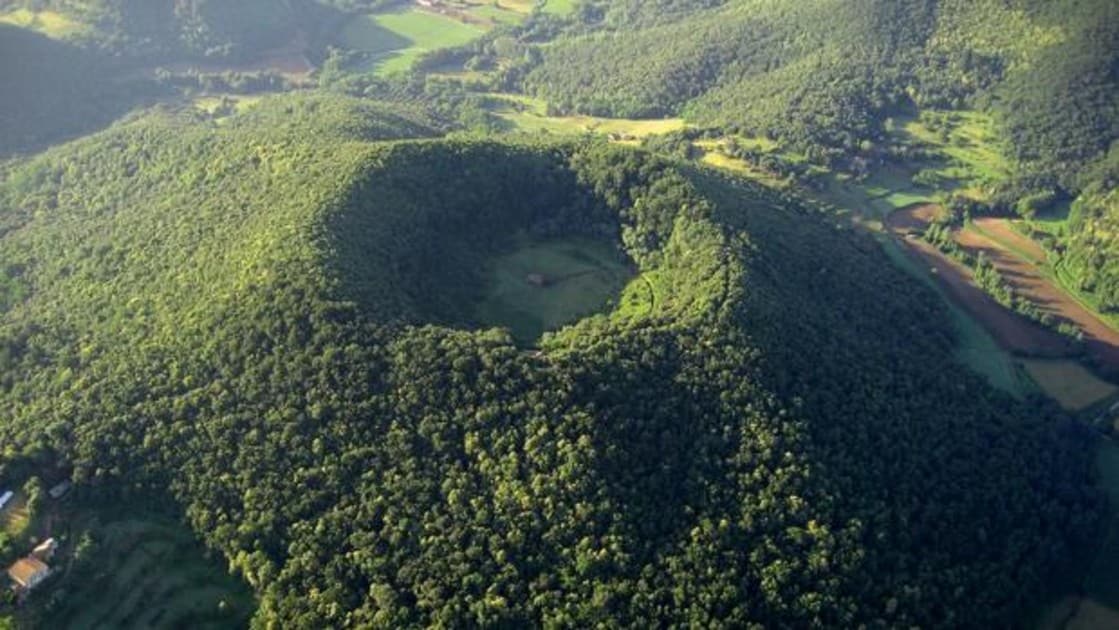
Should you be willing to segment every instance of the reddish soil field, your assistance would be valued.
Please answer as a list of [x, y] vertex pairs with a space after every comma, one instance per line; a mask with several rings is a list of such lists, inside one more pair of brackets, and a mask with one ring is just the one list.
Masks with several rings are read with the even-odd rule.
[[1031, 356], [1056, 358], [1069, 356], [1074, 353], [1073, 345], [1061, 335], [1046, 329], [1006, 309], [974, 283], [972, 271], [964, 265], [953, 260], [925, 241], [909, 235], [916, 231], [923, 231], [923, 227], [938, 209], [927, 205], [896, 211], [886, 219], [886, 226], [902, 243], [906, 252], [920, 264], [932, 270], [938, 280], [953, 300], [988, 329], [1002, 347], [1013, 353]]
[[985, 234], [1019, 254], [1023, 255], [1035, 264], [1043, 263], [1048, 259], [1045, 251], [1037, 242], [1014, 229], [1010, 221], [1006, 219], [985, 217], [974, 220], [975, 225]]
[[921, 205], [913, 206], [896, 211], [888, 215], [885, 221], [885, 226], [893, 233], [901, 235], [910, 234], [923, 234], [928, 224], [943, 214], [943, 210], [940, 206], [933, 204], [923, 204]]
[[1060, 321], [1071, 323], [1083, 331], [1089, 353], [1097, 360], [1115, 369], [1119, 369], [1119, 332], [1112, 328], [1043, 276], [1037, 266], [1026, 260], [999, 243], [974, 229], [957, 231], [956, 240], [965, 249], [973, 254], [984, 253], [1006, 280], [1017, 292]]

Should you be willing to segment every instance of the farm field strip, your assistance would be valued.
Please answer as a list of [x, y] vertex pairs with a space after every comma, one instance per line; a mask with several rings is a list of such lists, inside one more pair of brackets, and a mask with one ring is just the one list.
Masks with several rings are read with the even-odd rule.
[[1063, 408], [1072, 411], [1080, 411], [1088, 408], [1119, 393], [1119, 387], [1097, 377], [1086, 368], [1077, 362], [1065, 360], [1023, 359], [1021, 363], [1034, 382], [1047, 384], [1046, 389]]
[[957, 358], [975, 372], [985, 377], [990, 384], [1019, 398], [1038, 391], [1035, 383], [1019, 370], [1015, 361], [997, 342], [988, 329], [961, 307], [947, 292], [944, 284], [930, 274], [924, 260], [908, 251], [906, 245], [891, 237], [885, 236], [881, 240], [884, 252], [894, 264], [928, 286], [940, 296], [949, 313], [953, 326], [957, 333], [957, 341], [955, 351]]
[[1054, 317], [1074, 324], [1082, 330], [1090, 352], [1097, 360], [1112, 366], [1119, 367], [1119, 332], [1112, 328], [1060, 288], [1040, 270], [1038, 266], [973, 227], [969, 226], [957, 232], [956, 239], [960, 246], [971, 253], [977, 255], [982, 252], [1002, 275], [1005, 280], [1017, 292]]
[[972, 224], [983, 234], [1032, 263], [1038, 265], [1044, 264], [1048, 257], [1046, 252], [1040, 244], [1016, 230], [1008, 219], [989, 217], [981, 217], [973, 220]]
[[971, 270], [961, 263], [952, 259], [925, 241], [909, 234], [895, 223], [896, 219], [892, 216], [886, 220], [888, 229], [903, 242], [905, 250], [936, 277], [954, 300], [966, 311], [987, 327], [1002, 347], [1017, 354], [1055, 358], [1067, 357], [1073, 354], [1071, 343], [1056, 333], [1049, 331], [1006, 309], [975, 284]]

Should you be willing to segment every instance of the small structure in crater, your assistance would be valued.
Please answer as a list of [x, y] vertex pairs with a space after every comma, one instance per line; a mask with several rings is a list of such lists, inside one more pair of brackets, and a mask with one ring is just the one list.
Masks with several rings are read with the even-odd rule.
[[552, 280], [545, 275], [540, 273], [531, 273], [526, 276], [526, 282], [533, 286], [542, 288], [550, 285]]

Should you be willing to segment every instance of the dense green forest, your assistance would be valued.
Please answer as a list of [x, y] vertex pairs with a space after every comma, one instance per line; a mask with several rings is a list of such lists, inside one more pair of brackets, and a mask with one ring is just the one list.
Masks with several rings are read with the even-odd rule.
[[[746, 627], [1001, 627], [1013, 624], [1095, 528], [1098, 508], [1082, 436], [1053, 409], [1007, 398], [957, 366], [937, 302], [888, 263], [870, 238], [842, 228], [797, 198], [597, 141], [409, 140], [436, 133], [434, 123], [411, 108], [325, 95], [275, 97], [219, 125], [200, 116], [158, 112], [10, 166], [0, 187], [0, 269], [17, 285], [0, 320], [0, 434], [12, 476], [22, 458], [71, 466], [79, 498], [157, 505], [172, 497], [205, 544], [220, 551], [261, 597], [256, 622], [284, 627], [657, 624]], [[545, 336], [536, 350], [516, 344], [505, 330], [478, 328], [466, 317], [488, 260], [523, 232], [607, 238], [640, 274], [633, 286], [648, 308], [605, 312]]]
[[1030, 174], [1048, 177], [1074, 191], [1076, 170], [1101, 156], [1117, 133], [1115, 58], [1119, 33], [1119, 8], [1105, 0], [1082, 2], [970, 2], [919, 0], [861, 2], [820, 1], [796, 3], [737, 1], [682, 0], [669, 2], [589, 2], [583, 4], [582, 19], [518, 71], [526, 89], [545, 98], [559, 110], [625, 117], [683, 114], [698, 124], [779, 139], [824, 163], [856, 155], [873, 156], [885, 139], [884, 121], [912, 106], [983, 107], [998, 112], [1008, 145]]
[[[256, 593], [258, 627], [602, 626], [991, 628], [1020, 626], [1098, 533], [1105, 511], [1088, 453], [1097, 438], [1044, 399], [1011, 399], [956, 362], [950, 316], [931, 292], [892, 265], [873, 238], [802, 198], [694, 165], [705, 144], [790, 181], [830, 172], [860, 178], [899, 159], [931, 167], [927, 146], [899, 141], [908, 123], [951, 139], [961, 111], [990, 123], [992, 150], [1007, 170], [971, 181], [984, 200], [953, 196], [959, 215], [1018, 212], [1055, 226], [1046, 238], [1056, 275], [1106, 313], [1119, 313], [1119, 89], [1119, 5], [1109, 0], [811, 0], [582, 0], [566, 18], [538, 10], [459, 48], [426, 52], [412, 73], [383, 78], [355, 69], [334, 35], [353, 13], [392, 7], [384, 0], [0, 0], [0, 11], [47, 11], [68, 26], [36, 31], [0, 23], [0, 263], [0, 488], [27, 488], [42, 505], [41, 471], [72, 478], [78, 508], [120, 505], [179, 518]], [[599, 311], [529, 340], [478, 316], [499, 261], [526, 240], [590, 240], [606, 249], [630, 282]], [[487, 137], [502, 127], [495, 102], [552, 114], [684, 119], [673, 133], [645, 138], [643, 151], [592, 138]], [[162, 64], [244, 61], [288, 44], [319, 66], [297, 93], [265, 97], [240, 110], [234, 95], [294, 88], [277, 76], [155, 72]], [[0, 532], [0, 560], [16, 557], [16, 540]], [[51, 611], [32, 598], [33, 619], [49, 625]], [[989, 263], [980, 278], [1007, 291]], [[217, 114], [195, 102], [201, 95], [221, 102]], [[11, 609], [0, 596], [0, 628]]]

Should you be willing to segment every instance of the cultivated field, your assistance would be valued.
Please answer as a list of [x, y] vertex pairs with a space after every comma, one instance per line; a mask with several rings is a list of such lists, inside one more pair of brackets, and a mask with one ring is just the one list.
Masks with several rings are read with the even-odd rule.
[[1083, 331], [1089, 354], [1096, 360], [1115, 369], [1119, 369], [1119, 333], [1061, 289], [1034, 263], [970, 225], [956, 234], [956, 240], [965, 250], [975, 255], [983, 253], [999, 271], [1005, 280], [1016, 292], [1036, 305], [1042, 312], [1050, 314], [1055, 319], [1073, 324]]
[[930, 212], [926, 207], [919, 206], [892, 213], [886, 220], [886, 226], [889, 231], [902, 239], [907, 252], [933, 273], [954, 300], [979, 321], [983, 323], [1005, 349], [1020, 355], [1039, 357], [1065, 357], [1073, 354], [1072, 344], [1059, 334], [1048, 330], [1006, 309], [973, 282], [973, 274], [968, 267], [952, 259], [927, 242], [912, 235], [913, 226], [921, 220], [920, 216]]
[[1045, 391], [1063, 407], [1071, 411], [1080, 411], [1119, 393], [1119, 387], [1098, 378], [1078, 362], [1067, 360], [1055, 360], [1027, 359], [1020, 362], [1034, 381], [1044, 386]]
[[422, 54], [435, 49], [462, 45], [484, 34], [484, 29], [474, 24], [468, 24], [450, 17], [416, 9], [405, 9], [386, 13], [355, 16], [342, 28], [339, 43], [346, 48], [365, 53], [365, 59], [357, 69], [385, 74], [406, 71]]
[[1037, 265], [1044, 264], [1047, 259], [1047, 254], [1040, 244], [1016, 230], [1008, 219], [989, 217], [981, 217], [973, 220], [973, 225], [981, 232], [1030, 262]]
[[[556, 329], [580, 318], [603, 310], [620, 294], [631, 274], [613, 247], [607, 243], [581, 238], [540, 241], [525, 240], [512, 252], [493, 260], [487, 296], [476, 308], [475, 317], [484, 325], [508, 327], [519, 342], [534, 342], [543, 332]], [[532, 283], [532, 275], [539, 275], [544, 283]]]
[[884, 252], [896, 265], [927, 285], [942, 296], [957, 335], [955, 354], [961, 362], [988, 380], [992, 385], [1017, 397], [1022, 398], [1037, 391], [1034, 382], [1021, 372], [1016, 362], [998, 343], [988, 330], [950, 296], [943, 284], [930, 274], [925, 259], [909, 251], [906, 243], [901, 239], [884, 238], [882, 242]]
[[[938, 205], [925, 204], [891, 213], [885, 223], [887, 230], [896, 236], [910, 257], [928, 269], [946, 291], [947, 295], [990, 331], [1002, 348], [1013, 354], [1034, 359], [1022, 361], [1022, 366], [1033, 381], [1066, 409], [1081, 410], [1114, 394], [1117, 390], [1115, 386], [1099, 379], [1077, 362], [1068, 358], [1076, 354], [1075, 346], [1066, 338], [1006, 309], [975, 284], [971, 269], [951, 258], [917, 236], [943, 211]], [[957, 242], [972, 254], [984, 253], [1020, 295], [1025, 296], [1054, 317], [1073, 322], [1085, 332], [1086, 347], [1094, 359], [1110, 366], [1119, 366], [1119, 334], [1057, 287], [1044, 275], [1036, 261], [1044, 259], [1044, 251], [1006, 225], [995, 220], [981, 222], [984, 231], [973, 225], [956, 233]], [[996, 233], [1007, 241], [996, 241], [986, 235]]]
[[683, 129], [686, 125], [681, 118], [655, 119], [614, 119], [580, 115], [566, 116], [548, 116], [545, 102], [533, 98], [519, 95], [493, 93], [488, 95], [492, 103], [491, 110], [499, 117], [508, 123], [512, 131], [531, 133], [575, 134], [592, 133], [615, 136], [622, 139], [637, 139], [652, 135], [662, 134]]

